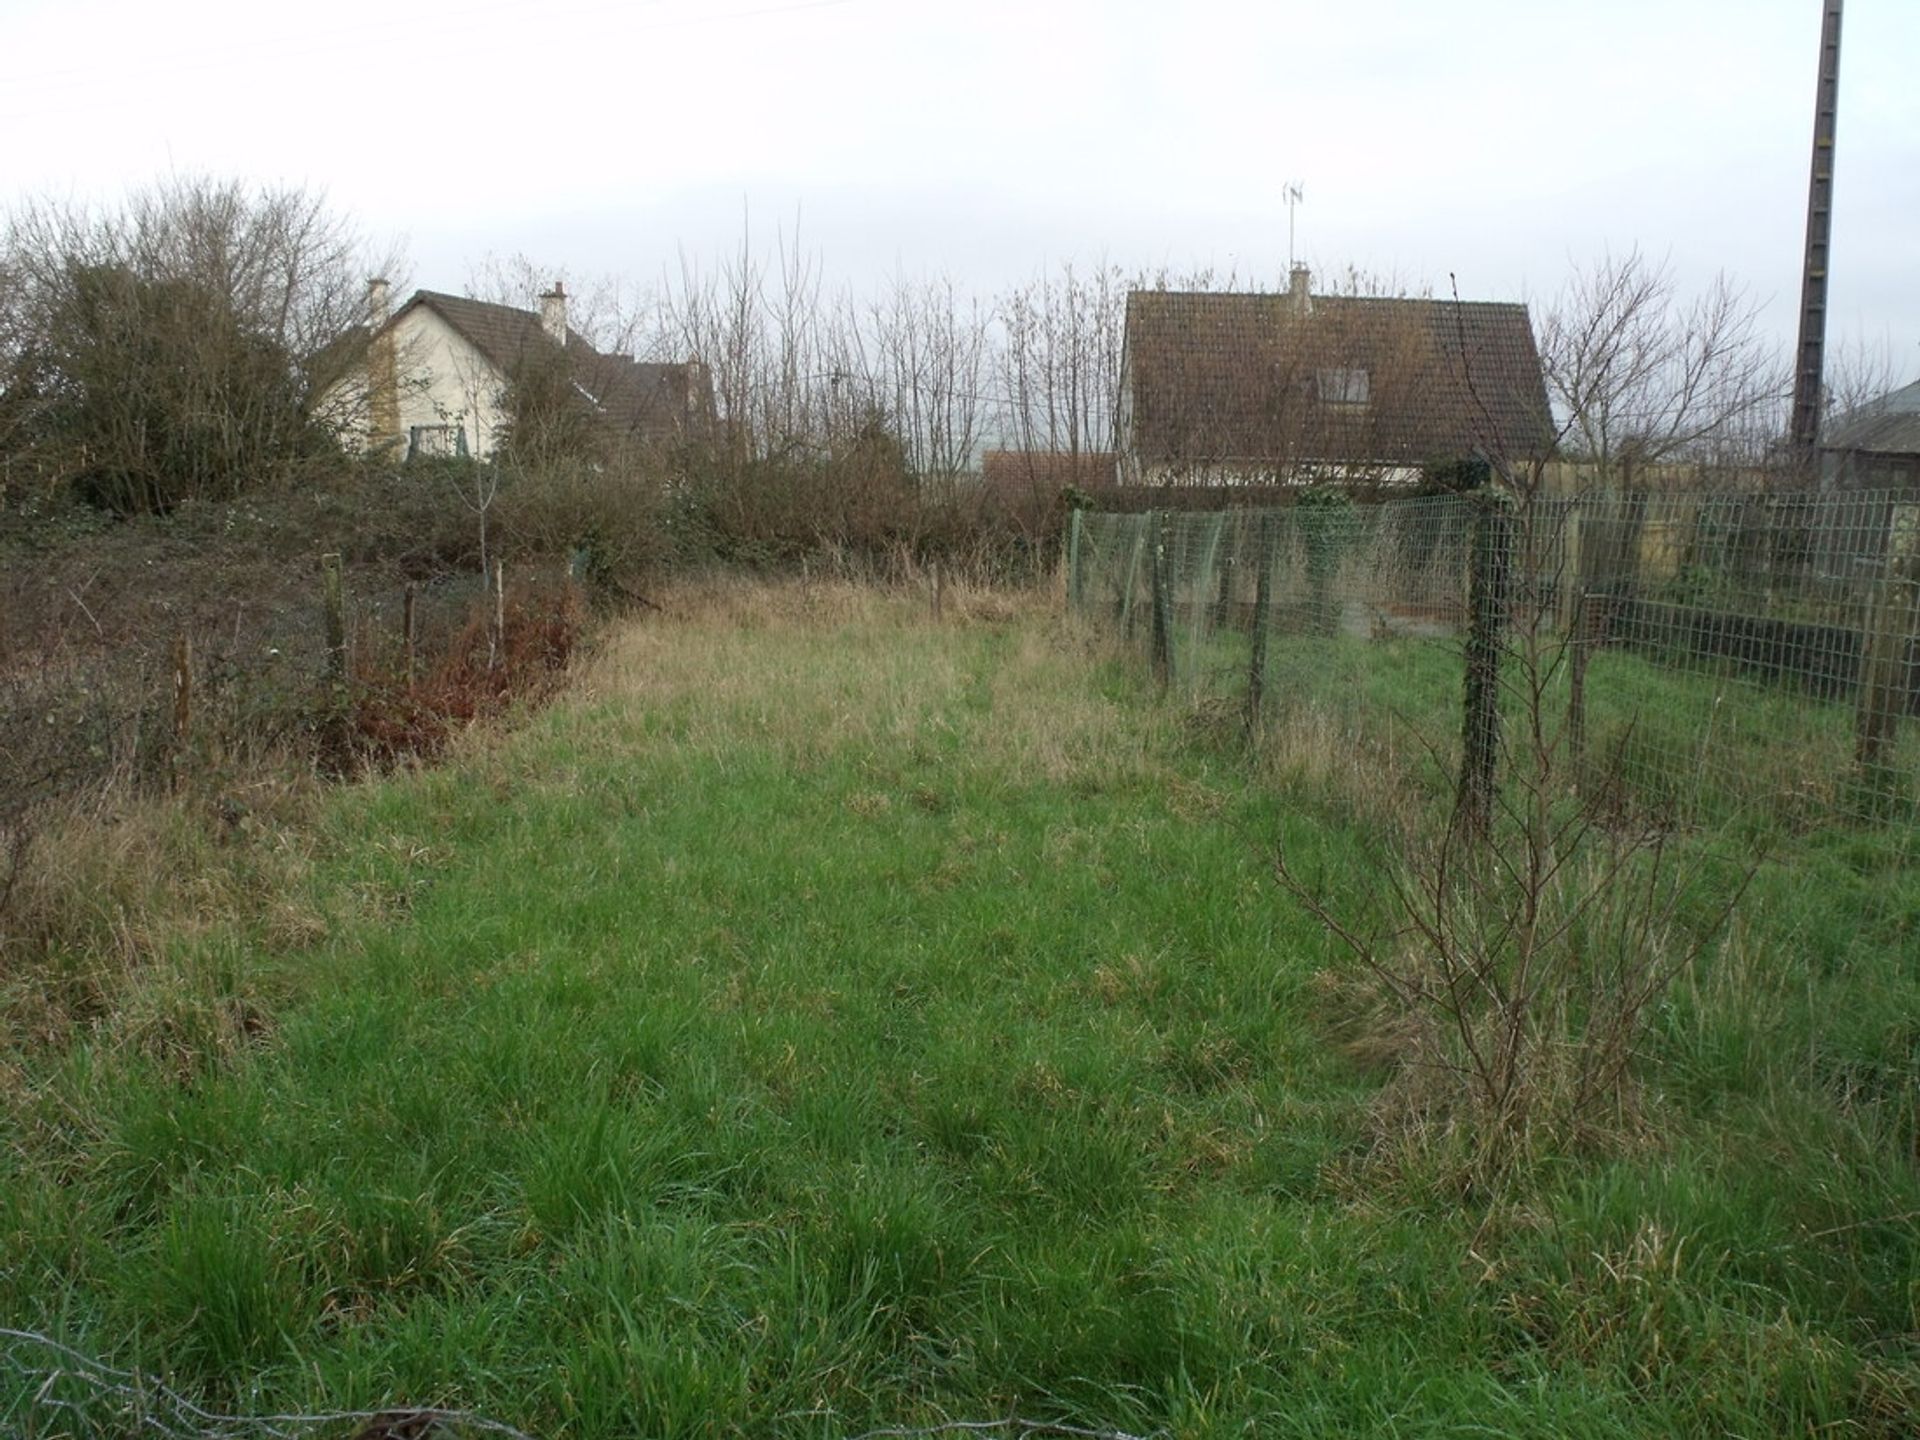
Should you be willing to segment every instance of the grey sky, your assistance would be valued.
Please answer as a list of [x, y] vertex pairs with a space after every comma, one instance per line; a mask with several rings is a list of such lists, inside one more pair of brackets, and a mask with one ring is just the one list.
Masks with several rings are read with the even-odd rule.
[[[645, 285], [687, 252], [708, 257], [737, 244], [744, 211], [763, 235], [795, 224], [835, 277], [858, 285], [898, 268], [988, 289], [1065, 258], [1139, 266], [1227, 266], [1276, 284], [1286, 258], [1285, 180], [1305, 183], [1299, 248], [1323, 272], [1352, 266], [1444, 291], [1451, 270], [1468, 298], [1541, 298], [1558, 288], [1569, 261], [1637, 243], [1694, 282], [1725, 266], [1766, 302], [1768, 328], [1790, 338], [1796, 306], [1820, 0], [1349, 0], [1345, 3], [1093, 3], [1089, 0], [428, 0], [336, 0], [326, 6], [184, 0], [0, 0], [0, 193], [105, 198], [170, 170], [313, 184], [377, 234], [405, 237], [417, 284], [458, 289], [484, 254], [521, 252], [578, 274], [617, 272]], [[1920, 371], [1920, 6], [1912, 0], [1852, 0], [1845, 25], [1831, 338], [1890, 345], [1903, 379]]]

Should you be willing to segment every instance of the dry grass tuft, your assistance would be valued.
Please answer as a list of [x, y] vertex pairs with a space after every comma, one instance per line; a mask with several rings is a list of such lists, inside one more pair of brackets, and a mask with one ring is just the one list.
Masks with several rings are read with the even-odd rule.
[[[325, 922], [299, 899], [311, 858], [310, 818], [318, 787], [311, 781], [274, 775], [187, 796], [96, 797], [92, 804], [23, 816], [12, 824], [17, 861], [0, 910], [0, 1014], [16, 1044], [25, 1049], [62, 1047], [84, 1032], [107, 1030], [155, 1051], [177, 1052], [173, 1037], [195, 1029], [189, 1048], [200, 1054], [229, 1028], [235, 1038], [257, 1034], [263, 1023], [243, 996], [244, 965], [220, 965], [234, 983], [212, 983], [206, 970], [210, 950], [229, 943], [239, 927], [263, 919], [274, 942], [297, 937], [309, 943], [325, 934]], [[188, 1014], [213, 993], [211, 1004], [227, 1018]]]
[[1256, 749], [1256, 776], [1261, 784], [1281, 792], [1311, 797], [1353, 818], [1361, 826], [1381, 836], [1398, 853], [1411, 853], [1424, 833], [1424, 810], [1408, 800], [1432, 788], [1432, 776], [1409, 764], [1406, 751], [1380, 744], [1322, 707], [1302, 707], [1262, 727]]
[[1519, 927], [1490, 893], [1451, 896], [1441, 920], [1417, 920], [1396, 931], [1383, 926], [1349, 964], [1315, 975], [1319, 1013], [1334, 1044], [1384, 1082], [1372, 1101], [1373, 1165], [1436, 1175], [1467, 1190], [1504, 1184], [1532, 1161], [1550, 1155], [1633, 1152], [1656, 1135], [1656, 1098], [1632, 1066], [1669, 979], [1694, 976], [1703, 942], [1682, 934], [1670, 909], [1683, 884], [1655, 872], [1610, 870], [1594, 859], [1573, 862], [1561, 884], [1545, 890], [1530, 923], [1547, 939], [1529, 955], [1514, 956], [1508, 939]]

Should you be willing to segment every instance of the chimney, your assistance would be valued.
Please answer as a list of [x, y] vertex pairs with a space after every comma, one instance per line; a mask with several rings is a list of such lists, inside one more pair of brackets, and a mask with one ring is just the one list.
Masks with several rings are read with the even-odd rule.
[[1290, 297], [1296, 313], [1304, 316], [1312, 313], [1312, 299], [1310, 291], [1311, 275], [1310, 269], [1302, 264], [1294, 264], [1290, 272]]
[[542, 328], [548, 337], [561, 347], [566, 344], [568, 331], [567, 310], [567, 298], [562, 284], [556, 281], [552, 290], [540, 296]]
[[390, 285], [387, 279], [377, 276], [367, 281], [367, 317], [371, 342], [368, 355], [368, 437], [370, 448], [376, 452], [397, 442], [400, 430], [397, 345], [395, 335], [388, 327], [391, 320]]
[[377, 329], [385, 324], [391, 316], [390, 296], [391, 292], [389, 281], [383, 277], [373, 277], [367, 281], [367, 311], [368, 323], [372, 329]]

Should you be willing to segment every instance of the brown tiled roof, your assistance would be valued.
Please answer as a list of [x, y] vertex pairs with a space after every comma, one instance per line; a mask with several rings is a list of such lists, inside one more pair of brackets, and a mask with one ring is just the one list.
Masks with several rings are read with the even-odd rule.
[[1127, 301], [1125, 368], [1131, 406], [1128, 440], [1141, 461], [1207, 464], [1237, 462], [1279, 467], [1297, 463], [1406, 465], [1479, 453], [1512, 460], [1545, 453], [1552, 444], [1552, 423], [1527, 310], [1522, 304], [1315, 296], [1305, 315], [1289, 295], [1134, 291]]
[[[649, 441], [676, 438], [709, 422], [712, 414], [711, 380], [705, 368], [695, 363], [640, 363], [628, 357], [601, 353], [579, 332], [570, 328], [564, 352], [571, 368], [571, 378], [613, 429], [625, 436]], [[439, 292], [418, 290], [393, 318], [397, 320], [416, 305], [431, 309], [472, 344], [505, 376], [512, 376], [524, 363], [556, 353], [538, 315], [518, 308]]]

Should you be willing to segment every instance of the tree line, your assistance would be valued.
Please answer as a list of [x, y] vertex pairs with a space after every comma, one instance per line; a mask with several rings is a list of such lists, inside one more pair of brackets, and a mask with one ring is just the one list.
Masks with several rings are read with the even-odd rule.
[[[15, 206], [0, 237], [0, 448], [8, 498], [66, 488], [114, 512], [163, 511], [186, 499], [227, 499], [341, 462], [338, 415], [322, 414], [321, 399], [361, 354], [354, 343], [370, 323], [366, 278], [399, 275], [402, 264], [313, 192], [192, 178], [165, 181], [105, 210], [45, 201]], [[712, 375], [717, 423], [695, 469], [715, 483], [835, 490], [834, 503], [852, 503], [877, 488], [949, 501], [989, 448], [1081, 456], [1114, 451], [1118, 437], [1125, 302], [1130, 290], [1267, 288], [1228, 274], [1127, 274], [1114, 267], [1063, 265], [993, 296], [973, 295], [949, 278], [898, 278], [867, 294], [828, 287], [819, 258], [783, 243], [769, 253], [743, 242], [711, 265], [692, 259], [637, 301], [610, 284], [575, 286], [574, 323], [603, 350], [663, 361], [699, 360]], [[1685, 458], [1744, 464], [1762, 458], [1783, 429], [1788, 365], [1756, 327], [1756, 303], [1725, 276], [1697, 297], [1681, 296], [1670, 269], [1633, 249], [1574, 269], [1562, 291], [1533, 314], [1547, 385], [1567, 451], [1601, 468]], [[485, 264], [467, 287], [477, 296], [525, 306], [556, 277], [519, 258]], [[1840, 384], [1846, 401], [1892, 379], [1887, 366], [1856, 363]], [[524, 435], [536, 428], [537, 396], [510, 406]], [[1349, 275], [1342, 287], [1363, 294], [1371, 282]]]

